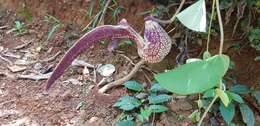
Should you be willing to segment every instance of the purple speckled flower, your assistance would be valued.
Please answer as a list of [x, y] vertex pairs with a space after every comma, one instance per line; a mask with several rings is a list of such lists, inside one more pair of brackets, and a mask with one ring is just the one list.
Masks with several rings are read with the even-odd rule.
[[164, 58], [170, 51], [172, 44], [172, 42], [166, 31], [156, 22], [151, 20], [146, 20], [148, 21], [145, 21], [144, 40], [144, 47], [139, 49], [138, 47], [138, 53], [140, 57], [151, 63], [154, 63], [159, 62], [164, 59]]
[[49, 89], [54, 82], [60, 77], [69, 66], [76, 57], [84, 51], [85, 51], [92, 45], [97, 42], [101, 40], [108, 39], [113, 39], [113, 40], [125, 38], [131, 39], [132, 41], [136, 42], [139, 56], [142, 58], [146, 61], [151, 63], [160, 62], [169, 52], [172, 44], [170, 38], [163, 28], [156, 22], [151, 20], [146, 20], [145, 25], [144, 39], [130, 26], [128, 25], [127, 21], [123, 18], [118, 25], [106, 25], [97, 27], [87, 33], [78, 40], [66, 53], [54, 70], [53, 73], [49, 79], [48, 78], [46, 89]]

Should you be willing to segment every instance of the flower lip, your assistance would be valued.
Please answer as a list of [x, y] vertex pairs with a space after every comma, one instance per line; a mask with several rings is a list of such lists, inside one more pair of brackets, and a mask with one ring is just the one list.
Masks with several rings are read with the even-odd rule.
[[138, 49], [138, 53], [142, 58], [151, 63], [154, 63], [159, 62], [164, 59], [164, 58], [170, 51], [172, 44], [172, 42], [168, 34], [156, 21], [151, 20], [147, 20], [145, 21], [144, 40], [144, 48], [140, 49]]

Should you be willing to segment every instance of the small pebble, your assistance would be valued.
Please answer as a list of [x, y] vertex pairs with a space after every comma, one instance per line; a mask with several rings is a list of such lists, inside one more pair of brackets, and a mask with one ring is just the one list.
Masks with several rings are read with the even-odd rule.
[[43, 67], [41, 63], [36, 63], [33, 67], [35, 70], [39, 70]]

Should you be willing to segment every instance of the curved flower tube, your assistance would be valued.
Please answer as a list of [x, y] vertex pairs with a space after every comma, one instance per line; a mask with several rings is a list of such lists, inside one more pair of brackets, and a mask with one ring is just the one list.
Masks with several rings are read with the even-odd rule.
[[130, 39], [135, 42], [136, 42], [139, 56], [145, 60], [145, 61], [153, 63], [158, 62], [159, 62], [167, 55], [170, 50], [171, 46], [171, 42], [170, 38], [166, 32], [164, 30], [158, 23], [151, 20], [149, 20], [145, 22], [145, 26], [144, 39], [130, 26], [128, 25], [127, 21], [123, 18], [118, 25], [105, 25], [97, 27], [87, 33], [78, 40], [66, 53], [54, 70], [54, 71], [50, 78], [48, 79], [46, 89], [49, 89], [52, 85], [64, 72], [69, 66], [76, 57], [84, 51], [88, 49], [92, 44], [101, 40], [108, 39], [113, 39], [111, 40], [126, 38]]

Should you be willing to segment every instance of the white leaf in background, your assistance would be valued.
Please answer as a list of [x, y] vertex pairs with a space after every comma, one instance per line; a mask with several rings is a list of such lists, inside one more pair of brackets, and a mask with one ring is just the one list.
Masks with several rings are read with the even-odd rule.
[[199, 32], [206, 32], [206, 13], [205, 0], [199, 0], [199, 1], [193, 4], [181, 12], [177, 15], [178, 20], [185, 26], [190, 29]]

